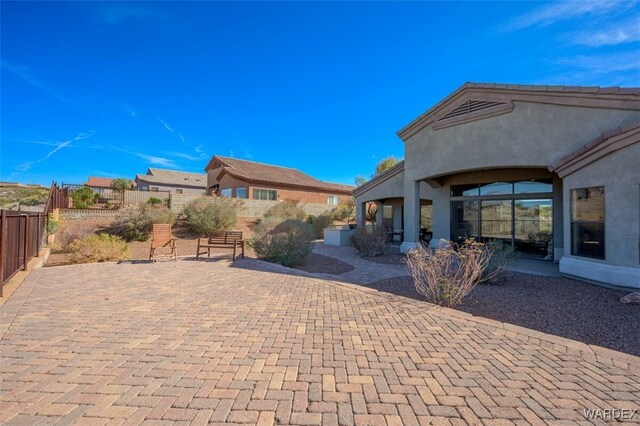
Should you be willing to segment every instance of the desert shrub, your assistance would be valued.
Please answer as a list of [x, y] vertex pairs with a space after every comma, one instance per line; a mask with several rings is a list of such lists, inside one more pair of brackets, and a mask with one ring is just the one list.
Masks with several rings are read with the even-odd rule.
[[170, 209], [163, 205], [155, 205], [143, 204], [137, 208], [123, 209], [111, 224], [109, 228], [110, 233], [117, 235], [123, 238], [127, 241], [146, 241], [151, 234], [153, 228], [153, 224], [175, 224], [175, 215]]
[[355, 210], [355, 198], [349, 198], [349, 199], [340, 203], [339, 205], [332, 209], [331, 214], [334, 221], [345, 221], [348, 223], [352, 220]]
[[333, 217], [330, 212], [326, 212], [318, 216], [308, 215], [306, 222], [312, 224], [315, 230], [316, 237], [321, 238], [323, 237], [323, 233], [324, 229], [331, 226], [334, 221]]
[[236, 207], [232, 201], [224, 198], [215, 197], [210, 199], [200, 198], [195, 200], [187, 205], [184, 210], [187, 226], [193, 231], [201, 235], [208, 235], [220, 231], [228, 230], [234, 228], [237, 222], [237, 211]]
[[272, 262], [281, 264], [285, 266], [295, 266], [304, 262], [311, 251], [313, 247], [312, 242], [315, 238], [315, 229], [312, 225], [299, 219], [286, 219], [283, 221], [278, 218], [273, 217], [269, 218], [263, 218], [256, 227], [255, 236], [249, 243], [253, 248], [258, 256]]
[[450, 242], [435, 250], [421, 245], [407, 254], [407, 265], [414, 282], [417, 292], [425, 296], [429, 302], [443, 306], [450, 307], [459, 305], [481, 279], [484, 270], [488, 262], [488, 253], [483, 244], [468, 240], [456, 249]]
[[497, 283], [502, 280], [504, 271], [508, 265], [516, 259], [517, 255], [515, 248], [511, 244], [507, 244], [500, 240], [489, 240], [484, 246], [483, 249], [486, 253], [487, 258], [487, 263], [479, 283]]
[[93, 234], [94, 228], [93, 226], [82, 220], [65, 220], [65, 221], [57, 232], [56, 234], [56, 238], [59, 242], [62, 250], [66, 252], [70, 251], [70, 247], [73, 242], [77, 240], [81, 240]]
[[146, 203], [150, 205], [159, 205], [163, 204], [163, 201], [161, 199], [153, 197], [152, 197], [148, 199]]
[[299, 202], [294, 200], [285, 200], [275, 204], [266, 211], [263, 216], [265, 218], [273, 218], [271, 217], [280, 218], [281, 220], [290, 219], [297, 219], [303, 221], [307, 219], [307, 214], [301, 206]]
[[94, 193], [92, 189], [85, 187], [73, 191], [71, 195], [73, 202], [73, 207], [80, 209], [89, 208], [93, 206], [97, 201], [99, 197], [99, 193]]
[[98, 235], [91, 235], [82, 239], [76, 240], [70, 244], [69, 258], [72, 263], [79, 263], [102, 262], [120, 260], [129, 258], [130, 254], [128, 246], [120, 237], [102, 233]]
[[56, 219], [53, 214], [49, 214], [47, 218], [46, 226], [46, 230], [48, 234], [55, 234], [59, 226], [59, 220], [56, 220]]
[[365, 227], [357, 229], [351, 238], [352, 245], [364, 256], [372, 257], [384, 254], [387, 238], [387, 236], [383, 229], [376, 227], [368, 229]]

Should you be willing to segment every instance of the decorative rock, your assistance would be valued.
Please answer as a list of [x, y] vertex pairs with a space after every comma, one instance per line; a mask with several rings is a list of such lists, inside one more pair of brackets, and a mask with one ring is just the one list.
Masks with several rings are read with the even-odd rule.
[[635, 292], [637, 293], [630, 293], [622, 297], [620, 300], [622, 303], [627, 304], [636, 305], [640, 305], [640, 292]]

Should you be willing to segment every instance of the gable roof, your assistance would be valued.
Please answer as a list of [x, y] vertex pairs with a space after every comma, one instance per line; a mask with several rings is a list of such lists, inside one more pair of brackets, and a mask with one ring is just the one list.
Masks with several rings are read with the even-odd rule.
[[218, 182], [225, 173], [229, 175], [241, 180], [270, 185], [278, 185], [337, 192], [345, 194], [350, 194], [354, 187], [349, 185], [321, 181], [310, 176], [296, 169], [256, 162], [231, 158], [215, 155], [208, 164], [206, 169], [207, 171], [213, 168], [214, 164], [219, 163], [223, 166], [217, 178]]
[[110, 188], [113, 180], [112, 178], [100, 177], [89, 176], [89, 177], [85, 185], [89, 186], [106, 188]]
[[358, 196], [375, 187], [379, 185], [392, 177], [404, 172], [404, 159], [395, 165], [391, 168], [376, 176], [362, 185], [356, 188], [353, 192], [354, 197], [358, 197]]
[[572, 106], [640, 110], [640, 87], [631, 87], [565, 86], [502, 84], [490, 83], [468, 83], [464, 84], [396, 133], [405, 142], [419, 131], [458, 107], [465, 102], [471, 100], [476, 100], [488, 102], [509, 103], [515, 101], [523, 101]]
[[184, 186], [206, 189], [207, 178], [207, 174], [186, 172], [173, 170], [153, 168], [149, 168], [146, 174], [140, 174], [136, 175], [136, 180], [145, 181], [143, 182], [158, 184], [176, 186]]
[[563, 178], [611, 153], [626, 147], [635, 143], [640, 143], [640, 120], [638, 120], [615, 128], [603, 133], [593, 140], [571, 153], [567, 155], [548, 167], [549, 170], [555, 172], [562, 178]]

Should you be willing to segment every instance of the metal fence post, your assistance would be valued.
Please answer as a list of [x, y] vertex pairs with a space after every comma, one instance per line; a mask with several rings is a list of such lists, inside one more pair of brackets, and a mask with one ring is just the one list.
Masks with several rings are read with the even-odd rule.
[[6, 253], [5, 252], [5, 240], [6, 218], [6, 210], [2, 209], [0, 212], [0, 297], [3, 297], [4, 273], [4, 266]]
[[42, 220], [41, 222], [42, 215], [39, 211], [38, 213], [38, 229], [36, 243], [36, 248], [35, 257], [39, 257], [39, 252], [43, 234], [44, 234], [44, 230]]
[[29, 226], [28, 221], [28, 215], [26, 214], [24, 215], [23, 215], [25, 219], [24, 238], [23, 257], [24, 255], [23, 262], [23, 271], [27, 271], [28, 245], [28, 230]]

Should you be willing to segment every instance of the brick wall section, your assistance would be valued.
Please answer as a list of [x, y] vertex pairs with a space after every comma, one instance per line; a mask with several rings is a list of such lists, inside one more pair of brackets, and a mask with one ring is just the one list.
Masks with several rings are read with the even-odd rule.
[[[274, 201], [247, 199], [240, 199], [232, 198], [232, 200], [239, 202], [242, 206], [238, 212], [238, 217], [243, 218], [256, 218], [260, 217], [271, 207], [279, 201]], [[171, 210], [177, 213], [181, 212], [187, 204], [200, 197], [186, 194], [177, 194], [171, 193]], [[310, 215], [317, 216], [333, 208], [333, 206], [317, 203], [300, 203], [304, 210]], [[214, 197], [205, 197], [209, 199]]]

